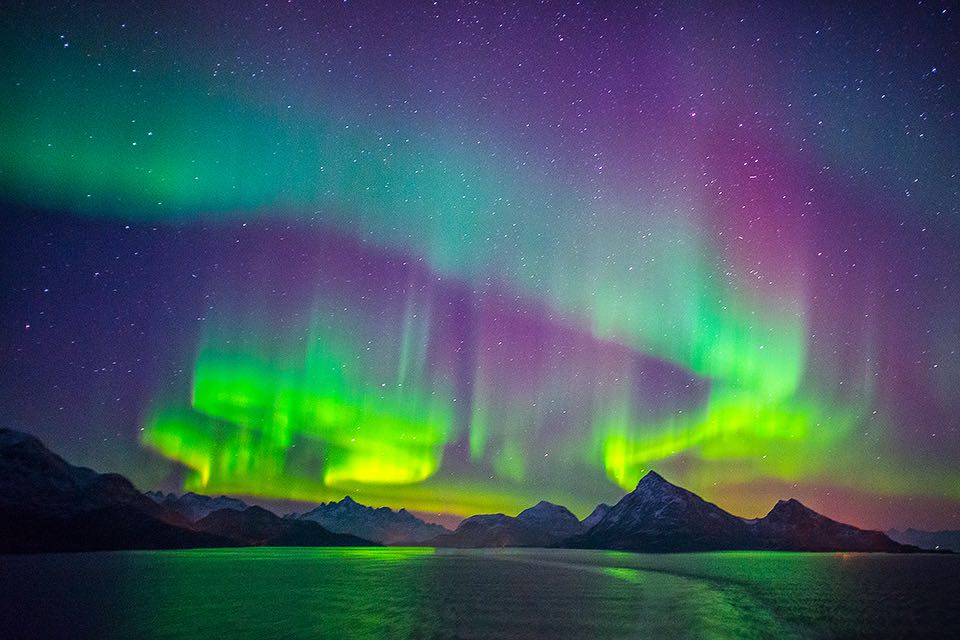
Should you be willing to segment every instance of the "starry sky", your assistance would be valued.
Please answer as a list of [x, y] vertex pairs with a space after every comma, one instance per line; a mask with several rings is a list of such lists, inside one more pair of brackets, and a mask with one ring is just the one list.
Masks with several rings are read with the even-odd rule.
[[960, 72], [960, 8], [939, 2], [902, 3], [861, 11], [828, 3], [422, 2], [291, 2], [7, 3], [0, 26], [4, 65], [0, 103], [0, 422], [36, 434], [70, 461], [127, 475], [140, 487], [311, 502], [343, 498], [436, 514], [515, 513], [542, 498], [565, 504], [582, 518], [600, 501], [614, 501], [651, 468], [741, 516], [764, 515], [778, 498], [794, 497], [832, 517], [868, 527], [960, 528]]

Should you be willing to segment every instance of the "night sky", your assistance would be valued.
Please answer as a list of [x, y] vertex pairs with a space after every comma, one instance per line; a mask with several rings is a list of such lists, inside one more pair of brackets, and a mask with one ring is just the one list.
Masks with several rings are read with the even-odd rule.
[[762, 515], [780, 498], [794, 497], [832, 517], [869, 527], [960, 528], [960, 8], [942, 3], [909, 3], [856, 11], [826, 3], [715, 4], [713, 9], [613, 2], [290, 2], [5, 3], [0, 24], [4, 66], [0, 99], [0, 423], [36, 434], [72, 462], [128, 475], [138, 487], [318, 502], [350, 495], [364, 503], [438, 513], [516, 512], [543, 498], [566, 505], [583, 518], [600, 501], [614, 501], [650, 468], [741, 516]]

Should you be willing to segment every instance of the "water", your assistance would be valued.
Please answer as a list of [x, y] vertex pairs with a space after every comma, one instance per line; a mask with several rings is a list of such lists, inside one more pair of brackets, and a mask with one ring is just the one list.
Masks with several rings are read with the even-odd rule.
[[654, 555], [562, 550], [478, 550], [299, 548], [251, 548], [235, 550], [128, 552], [0, 557], [0, 638], [509, 638], [697, 638], [960, 637], [960, 556], [855, 554], [725, 553]]

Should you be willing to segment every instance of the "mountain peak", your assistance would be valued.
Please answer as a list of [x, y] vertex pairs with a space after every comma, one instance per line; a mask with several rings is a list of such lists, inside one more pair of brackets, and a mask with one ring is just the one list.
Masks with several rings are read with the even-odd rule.
[[566, 511], [566, 508], [556, 504], [549, 502], [545, 500], [541, 500], [531, 507], [524, 510], [524, 512], [539, 511], [555, 511], [562, 510]]
[[579, 522], [577, 518], [564, 506], [541, 500], [537, 504], [522, 511], [517, 517], [518, 520], [527, 522], [551, 520], [555, 520], [566, 521], [567, 526], [573, 522]]
[[323, 502], [305, 513], [292, 516], [296, 519], [312, 521], [335, 533], [349, 534], [382, 543], [418, 543], [444, 533], [449, 533], [447, 529], [439, 525], [425, 522], [406, 510], [395, 511], [385, 506], [376, 508], [357, 502], [350, 496], [346, 496], [339, 501]]
[[756, 520], [757, 545], [770, 549], [805, 551], [903, 551], [908, 550], [880, 532], [860, 529], [851, 525], [838, 522], [807, 507], [795, 499], [779, 500], [766, 516]]
[[790, 498], [786, 500], [779, 500], [771, 510], [768, 515], [776, 514], [791, 515], [810, 514], [821, 515], [807, 507], [798, 500], [794, 498]]
[[[244, 511], [252, 515], [262, 516], [266, 515], [268, 516], [279, 517], [271, 511], [258, 505], [251, 505], [244, 510]], [[236, 512], [236, 510], [225, 509], [224, 511], [232, 511]]]
[[640, 479], [637, 485], [637, 489], [643, 487], [674, 486], [655, 471], [651, 470]]
[[605, 548], [648, 551], [693, 550], [700, 551], [730, 549], [743, 545], [749, 534], [743, 521], [686, 489], [672, 484], [654, 471], [649, 471], [639, 482], [634, 490], [626, 495], [614, 506], [604, 509], [598, 508], [585, 522], [590, 525], [584, 536], [573, 541], [576, 546], [592, 548]]

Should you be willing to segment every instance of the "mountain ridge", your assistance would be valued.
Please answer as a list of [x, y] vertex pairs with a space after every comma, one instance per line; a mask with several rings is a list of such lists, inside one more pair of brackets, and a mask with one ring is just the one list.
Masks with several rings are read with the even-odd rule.
[[0, 552], [80, 551], [119, 549], [150, 549], [235, 546], [230, 540], [190, 529], [188, 521], [179, 513], [166, 509], [138, 491], [129, 480], [117, 474], [100, 474], [88, 468], [72, 465], [50, 450], [35, 436], [7, 429], [0, 429]]
[[158, 491], [148, 491], [143, 494], [155, 502], [180, 514], [192, 522], [196, 522], [213, 512], [222, 509], [231, 509], [237, 511], [243, 511], [249, 506], [240, 499], [222, 495], [215, 497], [188, 492], [178, 496], [173, 493], [164, 494]]
[[741, 519], [706, 501], [694, 493], [668, 482], [656, 472], [650, 470], [638, 483], [635, 489], [624, 496], [614, 505], [584, 534], [568, 541], [568, 545], [580, 548], [602, 548], [659, 552], [676, 550], [691, 551], [721, 550], [741, 548], [749, 541], [748, 525]]
[[438, 524], [427, 523], [405, 509], [395, 511], [387, 507], [374, 508], [357, 502], [348, 495], [339, 501], [321, 503], [312, 509], [301, 514], [289, 514], [286, 518], [316, 522], [332, 532], [353, 535], [380, 543], [397, 545], [419, 543], [450, 531]]
[[653, 552], [743, 550], [814, 551], [875, 551], [902, 552], [916, 549], [895, 542], [881, 532], [865, 530], [835, 521], [810, 509], [794, 498], [779, 500], [764, 517], [750, 520], [733, 515], [693, 493], [669, 482], [651, 470], [638, 483], [636, 488], [608, 510], [586, 533], [566, 541], [566, 546]]
[[960, 553], [960, 530], [942, 530], [930, 531], [912, 528], [908, 528], [904, 530], [891, 529], [885, 532], [887, 536], [897, 542], [918, 547], [925, 550], [936, 551], [951, 551]]
[[[213, 497], [190, 493], [179, 496], [157, 492], [140, 493], [127, 478], [71, 465], [32, 435], [0, 428], [0, 552], [72, 551], [114, 549], [151, 549], [257, 545], [368, 545], [382, 542], [347, 531], [332, 531], [313, 517], [340, 517], [340, 525], [354, 518], [350, 526], [383, 533], [391, 527], [409, 537], [386, 543], [447, 547], [562, 547], [658, 552], [734, 550], [849, 551], [913, 552], [919, 548], [897, 542], [881, 532], [865, 530], [832, 520], [792, 498], [778, 501], [764, 517], [750, 520], [739, 517], [650, 471], [612, 507], [602, 503], [582, 522], [565, 507], [542, 500], [516, 515], [480, 514], [465, 518], [454, 531], [422, 521], [403, 509], [375, 508], [360, 504], [348, 496], [338, 502], [322, 503], [304, 514], [291, 514], [283, 518], [268, 510], [228, 496]], [[431, 537], [409, 538], [412, 529], [423, 535], [440, 531]]]
[[500, 513], [492, 514], [479, 514], [465, 518], [455, 530], [424, 542], [427, 546], [466, 548], [499, 547], [545, 547], [554, 545], [582, 531], [582, 526], [579, 520], [565, 507], [542, 500], [534, 505], [522, 511], [515, 517]]

